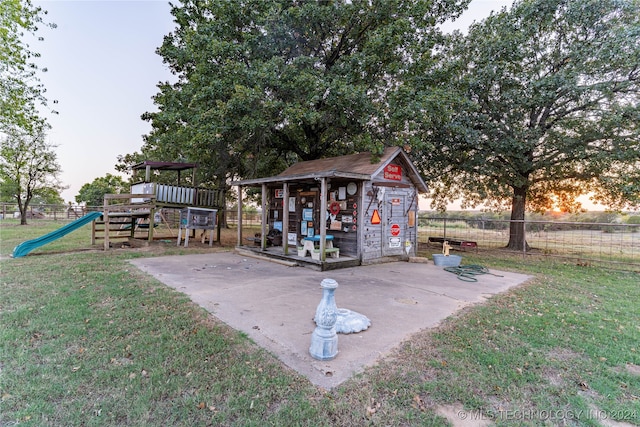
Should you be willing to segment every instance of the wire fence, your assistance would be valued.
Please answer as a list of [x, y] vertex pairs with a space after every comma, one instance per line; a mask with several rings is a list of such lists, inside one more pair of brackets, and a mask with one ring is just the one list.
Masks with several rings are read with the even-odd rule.
[[[26, 213], [27, 219], [63, 220], [67, 219], [72, 220], [80, 218], [90, 212], [100, 211], [104, 208], [101, 206], [88, 206], [69, 204], [45, 204], [41, 205], [29, 206]], [[14, 218], [19, 220], [20, 214], [17, 204], [12, 203], [6, 203], [4, 202], [0, 204], [0, 219]]]
[[[523, 247], [520, 252], [524, 256], [554, 257], [572, 259], [579, 263], [596, 264], [619, 269], [634, 269], [640, 267], [640, 225], [630, 224], [550, 221], [518, 221], [524, 223], [527, 243], [529, 248]], [[427, 245], [441, 245], [442, 240], [464, 243], [458, 246], [467, 250], [492, 250], [505, 248], [509, 240], [510, 220], [452, 218], [432, 216], [421, 216], [419, 223], [419, 243]]]
[[[68, 205], [60, 204], [43, 205], [29, 206], [27, 210], [27, 219], [58, 220], [74, 220], [80, 218], [90, 212], [102, 211], [104, 206], [89, 206], [69, 204]], [[9, 218], [20, 219], [20, 213], [16, 204], [3, 202], [0, 205], [0, 219]], [[243, 224], [248, 227], [261, 226], [261, 214], [258, 212], [243, 212]], [[225, 218], [227, 224], [237, 224], [237, 210], [225, 210]]]
[[[543, 257], [572, 259], [579, 263], [595, 264], [618, 269], [636, 270], [640, 268], [640, 224], [625, 224], [613, 222], [580, 222], [525, 220], [526, 242], [529, 246], [528, 250], [524, 248], [518, 252], [527, 257]], [[504, 250], [509, 240], [510, 219], [458, 218], [423, 213], [418, 216], [418, 242], [420, 246], [436, 250], [441, 247], [443, 240], [458, 243], [452, 249], [463, 250], [487, 251]], [[40, 205], [30, 207], [27, 213], [28, 219], [63, 220], [75, 220], [93, 211], [100, 211], [102, 206], [89, 207], [69, 204], [70, 205]], [[243, 225], [249, 227], [258, 227], [262, 224], [260, 212], [244, 212], [243, 217]], [[16, 204], [2, 203], [0, 218], [20, 218]], [[237, 222], [237, 210], [230, 209], [225, 212], [225, 225], [233, 227]]]

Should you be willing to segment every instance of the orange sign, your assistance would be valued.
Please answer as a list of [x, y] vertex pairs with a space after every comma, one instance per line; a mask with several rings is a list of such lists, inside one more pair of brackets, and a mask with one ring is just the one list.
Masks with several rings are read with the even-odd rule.
[[381, 219], [379, 213], [377, 209], [375, 209], [372, 215], [371, 220], [371, 224], [379, 224], [381, 223]]

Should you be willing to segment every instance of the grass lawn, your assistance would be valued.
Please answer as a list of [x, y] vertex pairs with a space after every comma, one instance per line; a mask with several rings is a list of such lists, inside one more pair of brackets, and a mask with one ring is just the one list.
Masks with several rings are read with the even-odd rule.
[[[129, 258], [226, 250], [218, 244], [212, 249], [195, 241], [189, 248], [176, 247], [175, 238], [154, 244], [151, 248], [102, 250], [90, 247], [89, 226], [19, 259], [8, 258], [16, 244], [60, 227], [63, 223], [33, 221], [26, 227], [5, 219], [0, 224], [0, 425], [65, 426], [195, 426], [218, 425], [354, 426], [421, 425], [444, 426], [463, 421], [484, 422], [507, 426], [572, 425], [596, 426], [616, 420], [621, 425], [640, 425], [640, 274], [552, 261], [530, 260], [502, 253], [465, 255], [465, 264], [481, 264], [493, 269], [512, 270], [536, 276], [525, 285], [464, 310], [434, 329], [418, 333], [378, 364], [331, 391], [319, 389], [240, 333], [226, 326], [182, 295], [129, 265]], [[235, 231], [224, 232], [223, 246], [233, 246]]]

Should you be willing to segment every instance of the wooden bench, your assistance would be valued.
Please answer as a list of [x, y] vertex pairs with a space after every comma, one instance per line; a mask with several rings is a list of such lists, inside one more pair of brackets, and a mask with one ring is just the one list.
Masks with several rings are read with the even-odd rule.
[[478, 246], [476, 242], [472, 241], [456, 240], [447, 239], [442, 237], [433, 237], [429, 236], [428, 239], [428, 243], [438, 243], [443, 244], [446, 240], [451, 247], [456, 247], [463, 250], [466, 250], [466, 248], [474, 248], [477, 250]]

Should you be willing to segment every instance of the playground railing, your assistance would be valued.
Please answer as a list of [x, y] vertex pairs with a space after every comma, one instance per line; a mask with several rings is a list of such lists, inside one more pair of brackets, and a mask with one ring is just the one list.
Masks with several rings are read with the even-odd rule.
[[[131, 193], [155, 195], [156, 203], [174, 205], [178, 205], [219, 209], [224, 206], [224, 192], [220, 190], [215, 190], [202, 188], [181, 186], [155, 183], [139, 183], [131, 185]], [[133, 200], [134, 203], [142, 203], [148, 200], [145, 198], [138, 198]]]

